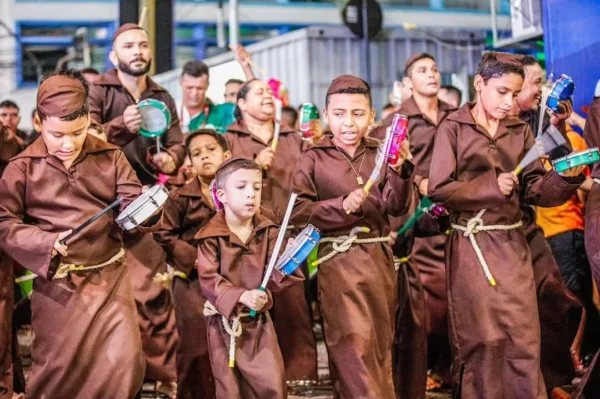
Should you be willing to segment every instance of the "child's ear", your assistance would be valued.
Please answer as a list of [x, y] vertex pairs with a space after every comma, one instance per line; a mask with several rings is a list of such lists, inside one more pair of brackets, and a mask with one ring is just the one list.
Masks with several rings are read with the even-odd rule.
[[227, 150], [227, 152], [226, 150], [223, 156], [223, 160], [225, 161], [229, 160], [232, 156], [232, 155], [231, 151]]
[[474, 83], [473, 84], [476, 92], [479, 93], [481, 92], [485, 83], [482, 76], [480, 75], [476, 75], [474, 79]]
[[369, 125], [370, 123], [370, 125], [375, 123], [376, 117], [376, 111], [373, 107], [371, 110], [370, 119]]
[[217, 197], [219, 201], [223, 204], [226, 204], [226, 201], [224, 200], [225, 196], [225, 193], [223, 189], [217, 189]]
[[41, 132], [42, 130], [42, 122], [37, 112], [33, 120], [33, 124], [34, 128], [37, 132]]

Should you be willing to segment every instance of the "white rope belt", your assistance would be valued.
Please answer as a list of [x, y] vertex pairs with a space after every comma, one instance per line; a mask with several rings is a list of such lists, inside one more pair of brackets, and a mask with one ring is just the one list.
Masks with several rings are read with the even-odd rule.
[[521, 227], [523, 225], [522, 221], [511, 225], [484, 225], [483, 222], [482, 217], [486, 210], [483, 209], [474, 217], [468, 221], [466, 226], [452, 224], [453, 229], [463, 232], [463, 236], [468, 237], [473, 248], [481, 265], [485, 275], [488, 281], [491, 286], [496, 286], [496, 282], [489, 269], [489, 267], [477, 242], [474, 235], [483, 231], [505, 231], [514, 230]]
[[241, 336], [242, 332], [242, 325], [240, 322], [241, 318], [249, 316], [249, 313], [241, 313], [231, 319], [231, 325], [229, 324], [229, 320], [224, 316], [218, 313], [217, 309], [208, 301], [206, 301], [204, 307], [203, 312], [204, 316], [210, 317], [208, 316], [220, 315], [222, 323], [225, 330], [230, 337], [229, 360], [229, 367], [232, 368], [235, 366], [236, 339]]
[[358, 239], [358, 233], [370, 233], [370, 228], [358, 226], [352, 229], [349, 234], [337, 237], [332, 237], [322, 238], [319, 242], [319, 244], [328, 243], [332, 243], [332, 251], [312, 263], [312, 267], [319, 266], [339, 253], [347, 252], [351, 247], [352, 245], [359, 244], [368, 244], [384, 242], [390, 242], [390, 236], [361, 239]]
[[175, 277], [179, 277], [183, 279], [187, 279], [188, 278], [187, 274], [176, 269], [171, 266], [172, 265], [167, 264], [167, 272], [163, 273], [158, 273], [153, 277], [153, 281], [158, 284], [162, 285], [165, 289], [169, 289]]
[[[57, 271], [52, 279], [55, 280], [66, 278], [70, 272], [75, 271], [85, 271], [98, 269], [106, 267], [120, 259], [126, 254], [123, 248], [121, 248], [118, 253], [108, 260], [100, 264], [94, 265], [78, 265], [71, 263], [70, 264], [62, 263], [59, 266]], [[16, 284], [34, 279], [39, 276], [33, 273], [16, 279], [15, 280]]]

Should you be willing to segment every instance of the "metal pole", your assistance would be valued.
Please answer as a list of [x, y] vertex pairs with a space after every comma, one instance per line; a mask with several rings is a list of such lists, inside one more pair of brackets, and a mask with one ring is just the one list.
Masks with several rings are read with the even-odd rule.
[[216, 19], [217, 46], [220, 48], [226, 48], [225, 27], [223, 2], [223, 0], [218, 0], [217, 5], [218, 5]]
[[230, 0], [229, 3], [229, 44], [234, 47], [239, 44], [239, 31], [238, 8], [238, 0]]
[[367, 82], [371, 84], [370, 52], [368, 32], [368, 25], [367, 4], [367, 0], [362, 0], [362, 23], [363, 39], [362, 44], [364, 57], [363, 58], [364, 77]]

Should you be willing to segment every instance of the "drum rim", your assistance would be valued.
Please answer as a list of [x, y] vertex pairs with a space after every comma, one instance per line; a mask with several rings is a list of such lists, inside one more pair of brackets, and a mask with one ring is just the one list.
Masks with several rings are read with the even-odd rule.
[[[299, 242], [299, 244], [291, 247], [285, 250], [278, 261], [276, 265], [279, 270], [289, 263], [297, 252], [305, 245], [309, 238], [317, 229], [312, 225], [307, 225], [294, 239], [294, 243]], [[301, 241], [297, 241], [300, 237]]]
[[[163, 184], [159, 184], [154, 186], [149, 189], [144, 193], [143, 193], [130, 204], [121, 212], [116, 219], [117, 223], [124, 221], [129, 219], [131, 215], [135, 213], [144, 206], [145, 206], [149, 199], [150, 199], [157, 193], [164, 190], [168, 198], [168, 193], [165, 188]], [[134, 209], [130, 211], [127, 209], [132, 206], [137, 199], [145, 197], [143, 202]]]
[[171, 114], [166, 103], [160, 100], [150, 98], [140, 101], [137, 105], [138, 109], [146, 107], [153, 107], [159, 109], [163, 114], [165, 116], [167, 128], [159, 133], [147, 130], [140, 127], [139, 132], [142, 136], [152, 138], [160, 136], [164, 134], [168, 129], [171, 122]]

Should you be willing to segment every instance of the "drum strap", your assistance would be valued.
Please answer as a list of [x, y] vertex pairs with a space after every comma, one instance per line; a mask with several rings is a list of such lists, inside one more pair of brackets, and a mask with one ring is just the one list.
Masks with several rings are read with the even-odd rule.
[[236, 316], [231, 320], [231, 324], [229, 324], [229, 320], [224, 316], [219, 314], [216, 308], [208, 301], [206, 301], [204, 306], [203, 313], [207, 317], [216, 315], [220, 316], [224, 328], [227, 333], [230, 337], [229, 360], [229, 368], [233, 368], [235, 365], [235, 361], [236, 339], [241, 336], [242, 330], [242, 325], [240, 322], [241, 318], [249, 316], [249, 313], [241, 313]]
[[363, 244], [369, 244], [386, 242], [390, 242], [390, 237], [379, 237], [362, 239], [358, 239], [358, 233], [369, 233], [370, 229], [367, 227], [357, 226], [351, 230], [349, 234], [337, 237], [332, 237], [322, 238], [319, 242], [319, 244], [331, 242], [333, 250], [331, 252], [315, 261], [312, 264], [313, 267], [319, 266], [339, 253], [347, 252], [351, 247], [352, 245]]
[[495, 286], [496, 282], [489, 269], [489, 267], [475, 238], [475, 234], [484, 231], [506, 231], [518, 229], [523, 225], [522, 220], [512, 225], [484, 225], [482, 217], [486, 210], [487, 209], [483, 209], [474, 217], [469, 220], [466, 226], [456, 224], [452, 224], [452, 228], [463, 233], [463, 237], [468, 237], [473, 248], [481, 265], [485, 275], [490, 285]]
[[158, 273], [154, 276], [153, 281], [158, 284], [162, 285], [165, 289], [169, 289], [171, 286], [171, 284], [175, 277], [179, 277], [183, 279], [187, 279], [189, 277], [185, 273], [178, 270], [167, 264], [167, 272], [163, 273]]

